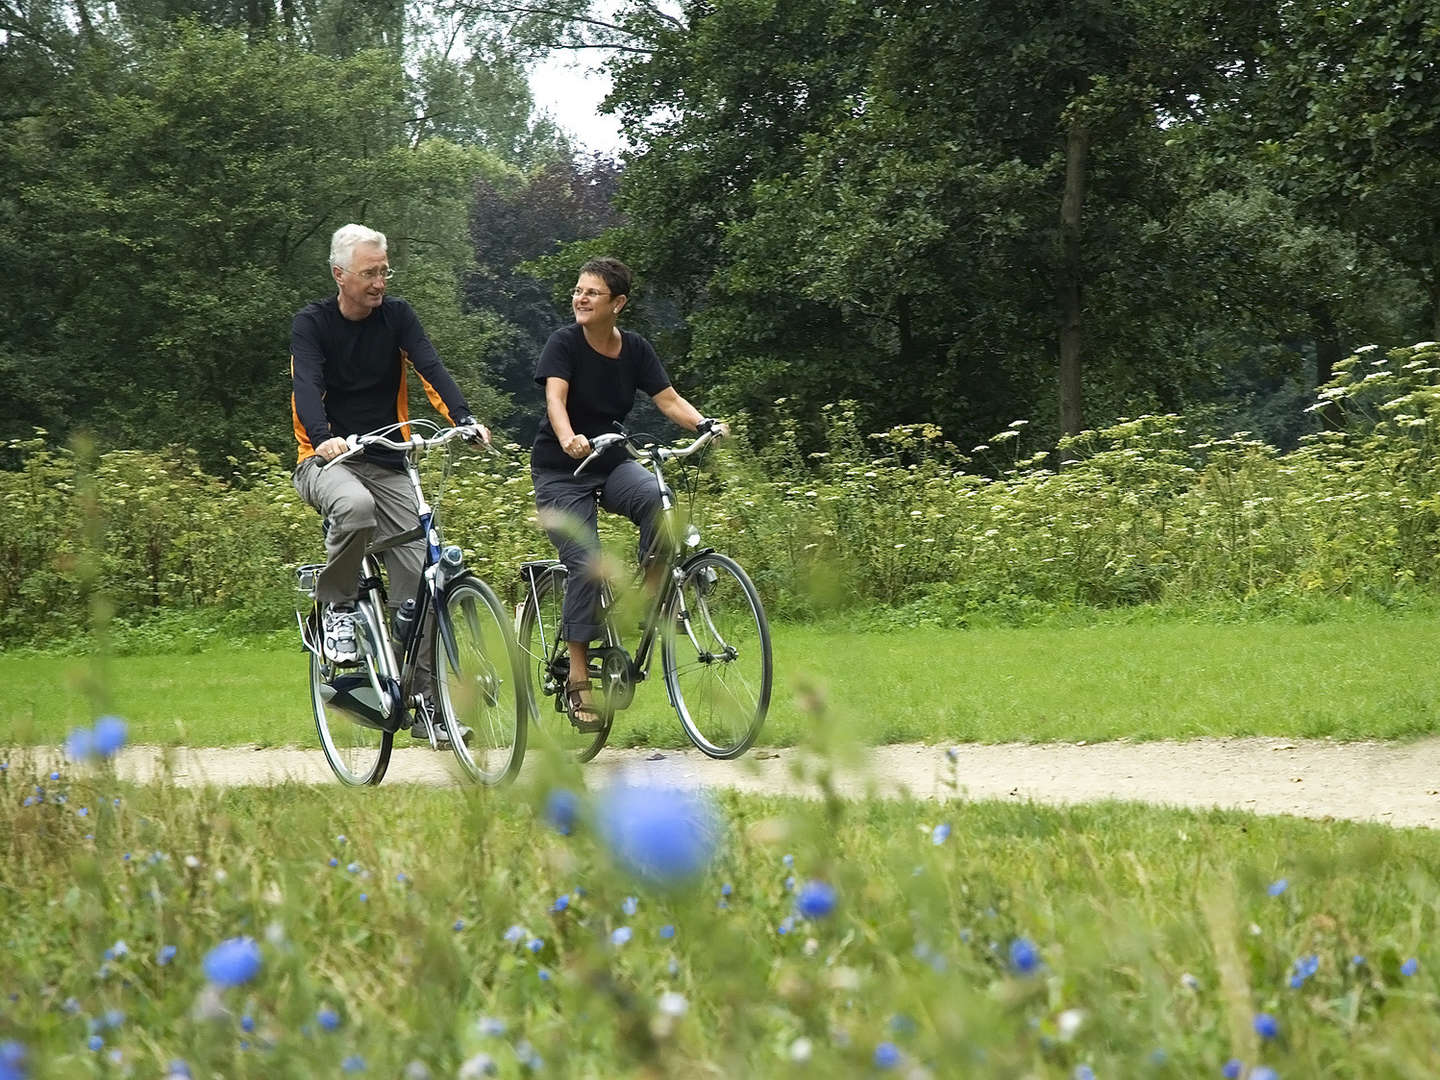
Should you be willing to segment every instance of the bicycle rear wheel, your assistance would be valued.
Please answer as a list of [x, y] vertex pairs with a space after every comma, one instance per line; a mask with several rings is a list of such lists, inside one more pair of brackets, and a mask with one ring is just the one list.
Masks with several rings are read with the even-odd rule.
[[389, 764], [393, 743], [393, 734], [361, 723], [355, 715], [332, 704], [333, 691], [336, 685], [354, 684], [352, 689], [364, 694], [368, 686], [367, 665], [372, 664], [374, 658], [366, 657], [360, 666], [338, 667], [311, 651], [309, 660], [312, 706], [321, 747], [332, 770], [344, 784], [353, 786], [376, 785], [383, 779]]
[[757, 591], [743, 569], [729, 557], [707, 552], [688, 563], [677, 594], [663, 618], [663, 666], [668, 694], [687, 735], [700, 751], [714, 758], [728, 759], [740, 756], [755, 742], [767, 713], [773, 677], [773, 663], [768, 625]]
[[[528, 595], [521, 615], [517, 638], [530, 677], [538, 688], [537, 705], [547, 696], [553, 701], [552, 707], [538, 709], [535, 719], [537, 732], [545, 744], [555, 746], [583, 763], [591, 760], [606, 743], [613, 721], [613, 712], [605, 713], [599, 730], [582, 732], [573, 725], [565, 708], [566, 690], [570, 667], [567, 644], [559, 636], [566, 579], [563, 569], [539, 574], [532, 594]], [[600, 697], [597, 692], [593, 698], [599, 705]]]
[[[453, 637], [454, 653], [453, 662], [440, 626], [433, 635], [435, 703], [451, 737], [449, 744], [469, 778], [490, 787], [510, 782], [519, 771], [525, 754], [529, 696], [526, 667], [521, 661], [507, 614], [492, 590], [476, 576], [466, 573], [447, 584], [442, 594], [443, 616]], [[459, 737], [461, 726], [472, 728], [472, 742]]]

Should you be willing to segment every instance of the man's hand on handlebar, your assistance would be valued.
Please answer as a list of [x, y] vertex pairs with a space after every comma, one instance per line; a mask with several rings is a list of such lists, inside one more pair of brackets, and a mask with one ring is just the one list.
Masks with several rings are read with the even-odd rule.
[[315, 453], [322, 459], [327, 462], [344, 453], [350, 448], [345, 438], [341, 437], [332, 437], [319, 444], [315, 449]]
[[696, 429], [699, 434], [706, 434], [713, 431], [717, 438], [728, 438], [732, 432], [727, 422], [707, 417], [701, 419]]
[[582, 459], [588, 456], [592, 451], [591, 442], [584, 434], [574, 433], [565, 440], [562, 446], [567, 455], [575, 459]]

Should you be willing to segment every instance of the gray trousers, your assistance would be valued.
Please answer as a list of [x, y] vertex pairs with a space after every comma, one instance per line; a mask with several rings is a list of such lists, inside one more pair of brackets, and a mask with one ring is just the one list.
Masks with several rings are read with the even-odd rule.
[[[325, 540], [327, 561], [316, 582], [316, 599], [323, 604], [354, 602], [357, 597], [360, 570], [365, 551], [377, 536], [381, 539], [413, 530], [419, 525], [419, 510], [407, 475], [357, 457], [322, 471], [318, 456], [303, 461], [294, 471], [293, 482], [300, 497], [328, 521]], [[388, 603], [392, 611], [415, 594], [424, 563], [426, 546], [423, 538], [380, 553], [388, 578]], [[415, 693], [430, 693], [432, 681], [429, 635], [432, 620], [428, 620], [421, 643]]]
[[652, 545], [658, 530], [661, 499], [654, 475], [633, 460], [624, 460], [602, 481], [598, 476], [573, 476], [570, 471], [532, 470], [536, 503], [540, 519], [568, 572], [560, 635], [563, 640], [590, 642], [601, 638], [603, 631], [599, 614], [600, 578], [597, 567], [600, 549], [597, 505], [627, 517], [640, 528], [639, 554], [642, 558]]

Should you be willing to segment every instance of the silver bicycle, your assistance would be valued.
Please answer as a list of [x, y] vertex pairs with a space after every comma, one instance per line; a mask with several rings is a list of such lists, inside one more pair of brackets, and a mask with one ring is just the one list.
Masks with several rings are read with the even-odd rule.
[[[524, 758], [530, 701], [525, 667], [515, 642], [509, 614], [488, 585], [464, 566], [460, 547], [443, 545], [439, 517], [423, 495], [418, 465], [421, 454], [478, 435], [475, 427], [442, 427], [426, 419], [410, 419], [407, 425], [430, 434], [393, 438], [402, 423], [346, 439], [351, 448], [322, 467], [331, 468], [374, 445], [401, 452], [420, 512], [415, 530], [378, 541], [367, 550], [362, 566], [356, 621], [360, 659], [354, 664], [340, 664], [324, 653], [320, 604], [314, 600], [316, 580], [323, 562], [296, 567], [299, 591], [310, 599], [308, 611], [297, 612], [303, 646], [310, 655], [311, 698], [319, 739], [328, 762], [340, 781], [350, 785], [379, 784], [388, 768], [396, 731], [421, 723], [432, 748], [439, 749], [438, 724], [453, 736], [448, 741], [466, 776], [484, 785], [500, 785], [514, 778]], [[413, 621], [408, 633], [393, 633], [379, 557], [383, 551], [424, 537], [425, 564], [413, 598]], [[434, 702], [416, 692], [415, 681], [427, 625], [434, 679]], [[474, 732], [469, 742], [458, 735], [466, 726]]]

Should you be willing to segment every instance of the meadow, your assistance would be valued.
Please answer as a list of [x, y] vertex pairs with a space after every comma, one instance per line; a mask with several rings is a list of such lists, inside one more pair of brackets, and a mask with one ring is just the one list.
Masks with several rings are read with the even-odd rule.
[[[0, 771], [0, 921], [6, 946], [0, 1043], [24, 1050], [32, 1077], [142, 1076], [631, 1077], [865, 1075], [1087, 1078], [1159, 1076], [1419, 1077], [1432, 1075], [1437, 1025], [1436, 932], [1440, 838], [1428, 831], [1105, 805], [1065, 810], [986, 804], [807, 802], [729, 796], [698, 810], [699, 829], [677, 834], [669, 795], [641, 792], [669, 822], [638, 827], [650, 863], [626, 861], [626, 838], [606, 830], [615, 791], [584, 792], [583, 779], [557, 768], [541, 784], [500, 793], [389, 786], [374, 790], [128, 788], [98, 771], [68, 768], [49, 778]], [[574, 815], [557, 813], [556, 790], [581, 793]]]
[[[842, 1076], [1353, 1078], [1433, 1076], [1440, 1017], [1436, 924], [1440, 838], [1432, 831], [1107, 804], [1065, 809], [977, 802], [801, 800], [593, 786], [585, 771], [536, 749], [522, 786], [506, 789], [193, 788], [119, 783], [105, 764], [0, 753], [0, 1080], [83, 1077], [587, 1077]], [[794, 447], [735, 447], [696, 477], [707, 537], [751, 568], [774, 618], [779, 683], [762, 743], [846, 750], [881, 742], [1146, 739], [1226, 735], [1400, 739], [1432, 733], [1440, 714], [1435, 583], [1440, 576], [1437, 345], [1352, 356], [1319, 402], [1333, 423], [1287, 453], [1177, 417], [1138, 417], [1027, 457], [1022, 422], [964, 454], [927, 426], [862, 434], [836, 406], [832, 445], [797, 468]], [[50, 446], [41, 434], [5, 447], [16, 466], [0, 476], [0, 745], [55, 747], [104, 713], [121, 715], [130, 743], [314, 746], [289, 567], [314, 557], [319, 533], [276, 456], [261, 450], [222, 481], [180, 457]], [[475, 567], [511, 595], [516, 562], [543, 554], [519, 455], [471, 462], [448, 478], [449, 528]], [[661, 687], [645, 685], [611, 737], [617, 745], [680, 745]]]

